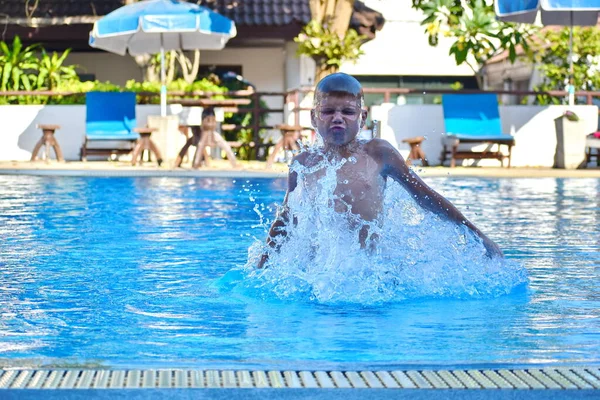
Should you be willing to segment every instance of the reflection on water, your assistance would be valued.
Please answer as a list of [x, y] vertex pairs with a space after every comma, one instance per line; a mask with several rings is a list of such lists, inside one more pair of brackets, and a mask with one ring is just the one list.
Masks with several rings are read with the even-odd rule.
[[426, 178], [427, 182], [451, 200], [460, 210], [504, 249], [508, 259], [526, 266], [530, 283], [504, 296], [478, 299], [421, 298], [380, 305], [326, 305], [308, 301], [281, 300], [267, 291], [240, 287], [241, 270], [248, 257], [247, 248], [266, 235], [257, 212], [270, 219], [285, 190], [285, 180], [121, 178], [4, 177], [0, 177], [0, 355], [3, 363], [46, 364], [60, 362], [100, 363], [113, 366], [160, 365], [244, 367], [255, 366], [310, 368], [317, 366], [371, 367], [419, 364], [440, 365], [503, 363], [507, 364], [600, 362], [600, 216], [599, 179], [466, 179]]

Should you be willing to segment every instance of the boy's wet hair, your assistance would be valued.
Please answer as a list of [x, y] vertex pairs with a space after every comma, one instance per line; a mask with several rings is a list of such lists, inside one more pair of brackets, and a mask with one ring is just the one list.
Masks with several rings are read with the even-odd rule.
[[320, 81], [319, 82], [316, 87], [314, 101], [314, 106], [318, 106], [324, 96], [330, 95], [339, 96], [351, 96], [356, 98], [359, 103], [360, 107], [363, 107], [364, 99], [362, 87], [359, 81], [352, 76], [344, 73], [334, 73], [327, 76]]
[[205, 117], [215, 116], [215, 112], [213, 107], [206, 107], [208, 108], [204, 108], [202, 112], [202, 119], [207, 118]]

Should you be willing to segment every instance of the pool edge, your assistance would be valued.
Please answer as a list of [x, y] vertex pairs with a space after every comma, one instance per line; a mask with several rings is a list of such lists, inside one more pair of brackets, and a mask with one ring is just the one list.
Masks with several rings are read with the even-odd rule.
[[15, 368], [0, 368], [0, 394], [5, 390], [63, 390], [68, 389], [87, 390], [106, 389], [110, 390], [165, 389], [351, 389], [371, 390], [377, 389], [469, 391], [475, 390], [560, 391], [593, 391], [597, 396], [600, 389], [600, 368], [594, 366], [510, 369], [421, 369], [349, 371], [344, 370], [314, 371], [186, 369], [92, 369], [70, 368], [59, 369]]

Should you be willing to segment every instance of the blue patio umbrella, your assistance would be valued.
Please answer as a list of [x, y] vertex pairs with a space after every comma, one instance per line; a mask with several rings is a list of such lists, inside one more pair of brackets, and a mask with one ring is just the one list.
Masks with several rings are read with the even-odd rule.
[[600, 0], [495, 0], [495, 6], [496, 14], [500, 20], [512, 22], [533, 24], [537, 20], [538, 13], [541, 14], [541, 21], [543, 25], [555, 25], [570, 26], [569, 55], [569, 84], [567, 89], [569, 93], [569, 105], [574, 104], [573, 67], [573, 26], [596, 26], [600, 10]]
[[110, 13], [96, 21], [90, 34], [89, 42], [90, 46], [125, 56], [127, 52], [132, 55], [155, 54], [161, 53], [161, 115], [166, 116], [166, 96], [164, 56], [166, 50], [219, 50], [223, 48], [229, 39], [236, 35], [236, 28], [233, 21], [205, 7], [179, 0], [146, 0], [124, 6]]

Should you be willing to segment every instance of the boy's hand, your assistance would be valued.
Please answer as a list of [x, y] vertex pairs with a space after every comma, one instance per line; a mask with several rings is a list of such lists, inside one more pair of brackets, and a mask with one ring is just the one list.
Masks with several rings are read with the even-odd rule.
[[268, 253], [267, 255], [266, 253], [262, 255], [261, 258], [257, 264], [257, 268], [260, 269], [262, 269], [264, 265], [268, 260]]

